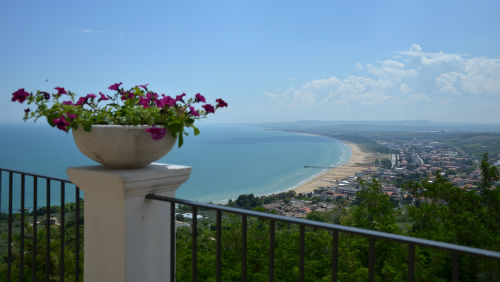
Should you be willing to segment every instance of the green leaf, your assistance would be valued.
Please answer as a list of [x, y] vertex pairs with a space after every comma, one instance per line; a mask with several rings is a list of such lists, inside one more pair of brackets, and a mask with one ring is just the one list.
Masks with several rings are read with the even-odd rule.
[[85, 123], [87, 124], [83, 124], [83, 127], [84, 131], [89, 132], [91, 131], [91, 126], [93, 126], [89, 123]]
[[178, 145], [179, 149], [183, 144], [183, 135], [181, 134], [179, 134]]
[[194, 133], [195, 137], [196, 136], [200, 134], [200, 131], [197, 127], [193, 126], [192, 126]]

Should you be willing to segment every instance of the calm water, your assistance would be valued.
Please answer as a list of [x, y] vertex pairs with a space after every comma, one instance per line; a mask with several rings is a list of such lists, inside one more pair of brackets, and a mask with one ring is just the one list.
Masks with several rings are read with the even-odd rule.
[[[255, 126], [215, 125], [203, 125], [199, 136], [186, 138], [184, 146], [180, 149], [176, 148], [159, 162], [192, 166], [191, 178], [177, 190], [176, 196], [188, 199], [217, 202], [235, 198], [239, 195], [252, 193], [258, 195], [276, 192], [288, 189], [320, 172], [315, 169], [305, 169], [303, 165], [337, 165], [345, 162], [351, 157], [350, 149], [338, 140], [323, 137], [279, 132], [267, 131]], [[0, 167], [67, 179], [65, 169], [70, 166], [97, 164], [83, 156], [73, 143], [72, 136], [42, 125], [18, 124], [16, 125], [0, 125]], [[8, 201], [7, 196], [7, 176], [4, 172], [2, 176], [1, 207], [2, 211], [6, 210]], [[32, 180], [27, 179], [26, 207], [32, 207]], [[45, 183], [39, 183], [39, 206], [45, 203]], [[51, 190], [51, 201], [57, 204], [61, 196], [58, 187]], [[74, 201], [73, 189], [67, 189], [65, 201]], [[14, 194], [14, 207], [20, 207], [19, 192]], [[18, 189], [19, 178], [15, 178], [15, 189]]]

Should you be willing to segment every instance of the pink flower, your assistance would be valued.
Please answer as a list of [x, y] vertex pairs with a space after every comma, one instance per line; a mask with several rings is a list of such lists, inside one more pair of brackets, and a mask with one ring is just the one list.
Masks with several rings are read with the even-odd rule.
[[201, 102], [205, 103], [206, 101], [204, 96], [199, 93], [198, 92], [195, 96], [195, 102]]
[[45, 96], [43, 97], [47, 100], [51, 99], [50, 98], [50, 94], [46, 92], [41, 92], [39, 93]]
[[23, 89], [25, 88], [21, 88], [12, 94], [12, 98], [11, 100], [12, 102], [19, 101], [21, 103], [23, 103], [27, 98], [30, 94]]
[[134, 94], [130, 92], [126, 91], [124, 92], [122, 92], [121, 95], [121, 100], [124, 101], [130, 99], [132, 99], [134, 96]]
[[164, 98], [162, 99], [156, 100], [155, 103], [158, 108], [162, 108], [166, 105], [163, 103]]
[[209, 104], [206, 104], [202, 106], [205, 110], [207, 114], [210, 113], [214, 113], [215, 111], [214, 107], [213, 106]]
[[73, 102], [71, 101], [64, 101], [63, 100], [62, 105], [73, 105]]
[[180, 94], [182, 95], [177, 95], [175, 100], [178, 101], [184, 102], [183, 97], [187, 95], [184, 93]]
[[92, 94], [87, 94], [86, 97], [88, 99], [95, 99], [97, 96], [98, 95]]
[[216, 101], [218, 104], [216, 106], [217, 108], [222, 107], [227, 107], [228, 105], [223, 99], [219, 98], [220, 99], [216, 99]]
[[119, 91], [119, 88], [122, 83], [121, 81], [120, 83], [116, 83], [108, 87], [108, 89], [112, 90]]
[[146, 94], [146, 98], [147, 96], [150, 100], [152, 99], [156, 99], [158, 98], [158, 94], [154, 92], [149, 92]]
[[150, 99], [146, 97], [147, 98], [143, 97], [140, 97], [139, 102], [139, 104], [143, 106], [144, 108], [148, 108], [149, 107]]
[[59, 96], [63, 94], [67, 94], [67, 91], [62, 87], [55, 87], [54, 89], [58, 91], [57, 95]]
[[59, 117], [61, 118], [55, 118], [52, 120], [56, 127], [59, 129], [67, 132], [69, 130], [68, 127], [70, 124], [64, 117], [64, 116]]
[[108, 100], [110, 99], [101, 92], [99, 93], [100, 97], [98, 101], [98, 102]]
[[137, 85], [140, 87], [146, 90], [147, 90], [147, 86], [150, 84], [145, 84], [143, 85]]
[[25, 110], [24, 108], [24, 112], [27, 114], [32, 110], [30, 108], [26, 108]]
[[193, 115], [194, 116], [198, 116], [200, 115], [198, 111], [196, 110], [195, 109], [193, 106], [189, 106], [190, 110], [189, 114]]
[[71, 120], [75, 119], [77, 116], [77, 115], [70, 113], [66, 113], [66, 116]]
[[166, 133], [166, 130], [167, 129], [153, 126], [150, 128], [146, 129], [146, 132], [151, 134], [151, 135], [154, 140], [158, 140], [163, 138], [164, 137]]
[[87, 98], [85, 97], [80, 97], [77, 102], [78, 103], [73, 104], [77, 106], [82, 106], [87, 103]]
[[169, 96], [167, 96], [159, 100], [156, 100], [156, 103], [159, 108], [162, 108], [166, 106], [170, 106], [171, 107], [175, 105], [176, 104], [176, 100]]

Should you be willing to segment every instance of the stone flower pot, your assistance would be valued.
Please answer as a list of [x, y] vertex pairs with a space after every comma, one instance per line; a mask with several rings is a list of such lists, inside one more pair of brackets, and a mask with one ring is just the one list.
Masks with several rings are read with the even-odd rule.
[[100, 163], [109, 168], [124, 169], [142, 168], [166, 155], [174, 146], [176, 139], [167, 131], [166, 135], [160, 140], [155, 140], [145, 130], [152, 126], [146, 125], [133, 126], [129, 125], [93, 125], [90, 132], [85, 132], [80, 126], [77, 130], [73, 130], [73, 138], [79, 150], [86, 156], [95, 161]]

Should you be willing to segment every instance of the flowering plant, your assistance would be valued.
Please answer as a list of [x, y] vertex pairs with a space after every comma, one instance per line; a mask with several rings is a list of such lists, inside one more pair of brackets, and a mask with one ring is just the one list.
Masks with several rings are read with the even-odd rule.
[[[33, 111], [28, 107], [25, 111], [24, 121], [34, 118], [35, 123], [40, 117], [45, 117], [50, 125], [66, 132], [72, 129], [76, 129], [81, 126], [85, 131], [90, 132], [92, 125], [98, 124], [119, 125], [152, 125], [145, 130], [156, 140], [163, 138], [168, 130], [173, 137], [179, 137], [178, 142], [180, 148], [183, 143], [183, 135], [188, 135], [185, 128], [192, 128], [195, 136], [199, 134], [199, 129], [193, 125], [195, 120], [203, 118], [212, 113], [218, 108], [227, 107], [227, 103], [221, 99], [216, 99], [216, 106], [206, 103], [205, 97], [198, 93], [194, 98], [186, 99], [184, 93], [173, 98], [164, 94], [159, 95], [148, 89], [148, 84], [135, 86], [127, 90], [120, 87], [122, 82], [109, 85], [108, 89], [114, 91], [112, 95], [108, 95], [101, 93], [77, 97], [76, 94], [61, 87], [55, 87], [56, 93], [52, 94], [38, 90], [35, 94], [29, 93], [22, 88], [12, 94], [12, 101], [23, 103], [27, 101], [28, 105], [32, 104], [37, 107]], [[198, 109], [194, 107], [200, 105]]]

